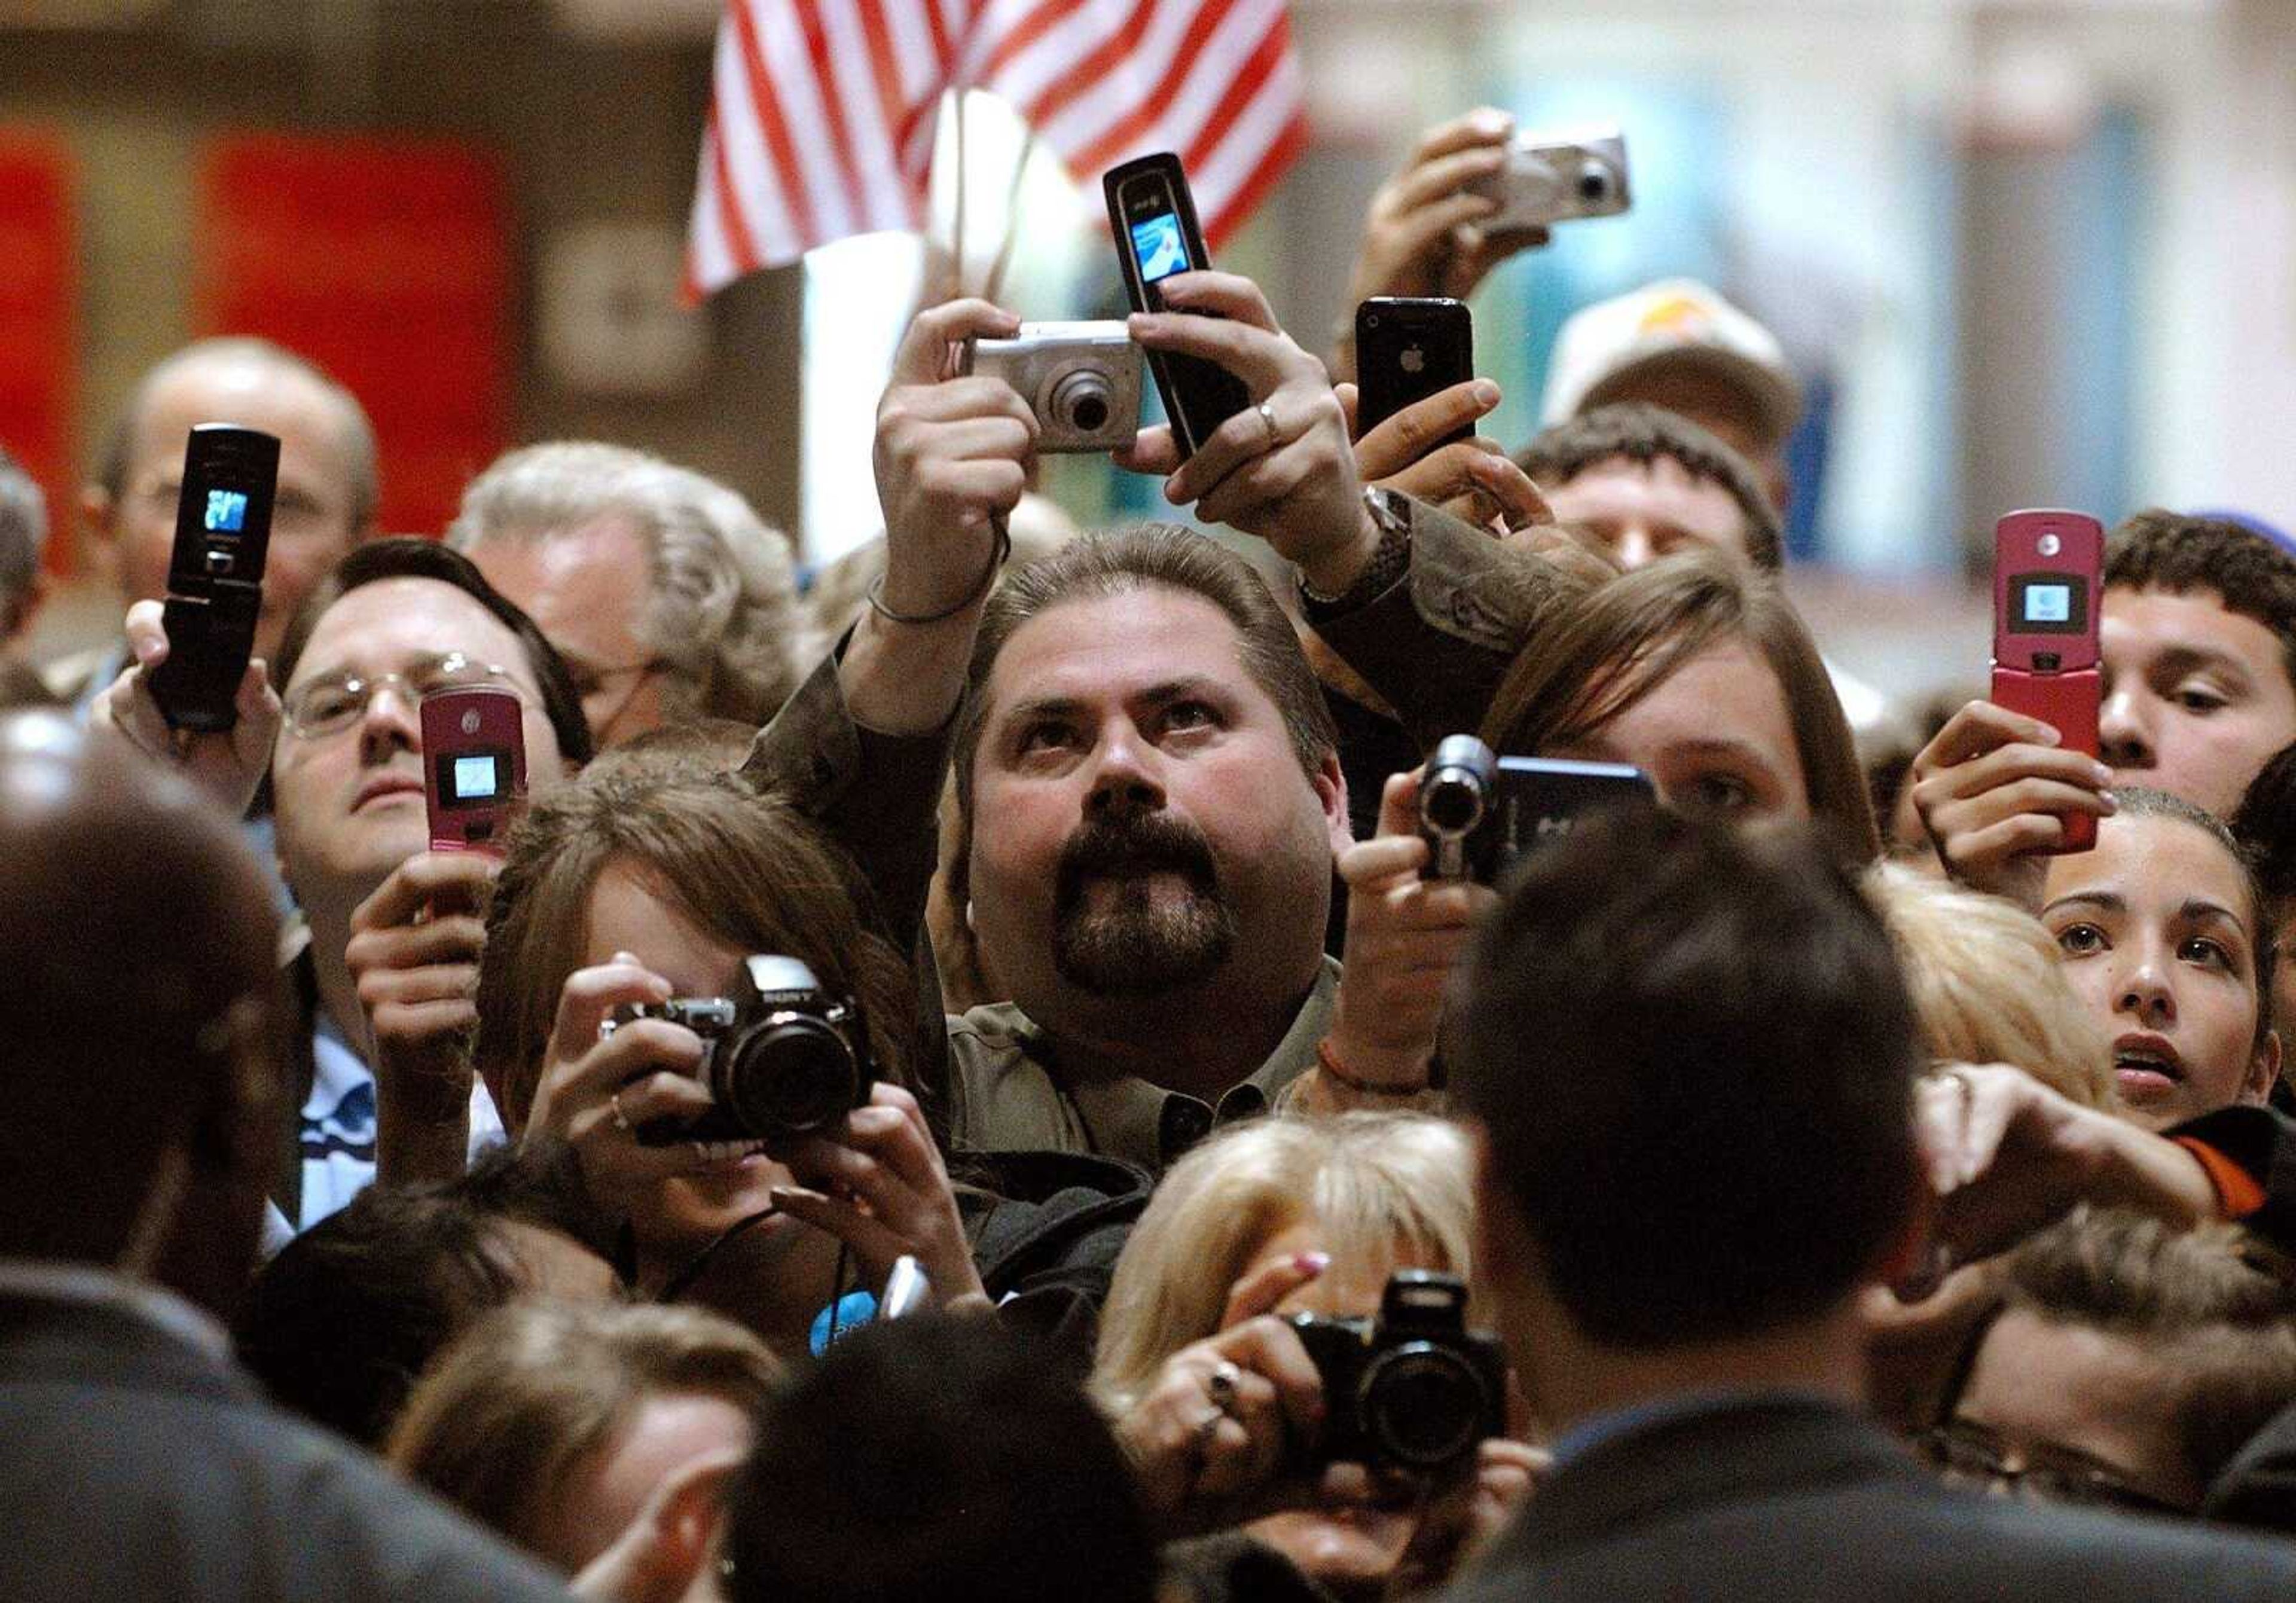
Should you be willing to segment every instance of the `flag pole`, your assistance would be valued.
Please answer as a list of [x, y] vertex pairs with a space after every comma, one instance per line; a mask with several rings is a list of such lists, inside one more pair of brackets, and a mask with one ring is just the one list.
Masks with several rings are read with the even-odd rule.
[[1029, 124], [1021, 151], [1013, 168], [1006, 196], [1005, 225], [998, 250], [990, 268], [982, 295], [992, 303], [996, 302], [1017, 241], [1020, 207], [1024, 175], [1038, 138], [1035, 127]]
[[951, 268], [954, 299], [964, 295], [965, 283], [964, 251], [966, 211], [966, 90], [961, 81], [951, 90], [955, 97], [955, 197], [952, 221]]

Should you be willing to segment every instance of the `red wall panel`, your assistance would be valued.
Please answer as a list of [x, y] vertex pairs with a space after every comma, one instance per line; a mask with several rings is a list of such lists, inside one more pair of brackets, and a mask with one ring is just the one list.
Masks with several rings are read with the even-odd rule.
[[373, 417], [381, 451], [383, 531], [437, 535], [455, 511], [463, 483], [504, 447], [509, 433], [514, 372], [512, 226], [505, 183], [490, 153], [458, 142], [429, 139], [258, 134], [211, 140], [200, 162], [194, 241], [194, 323], [201, 333], [256, 333], [318, 361], [357, 395]]
[[76, 316], [78, 280], [76, 242], [74, 167], [62, 139], [27, 129], [0, 129], [0, 443], [31, 471], [47, 495], [51, 532], [46, 562], [60, 572], [70, 569], [69, 543], [62, 537], [77, 481], [71, 433], [77, 377]]

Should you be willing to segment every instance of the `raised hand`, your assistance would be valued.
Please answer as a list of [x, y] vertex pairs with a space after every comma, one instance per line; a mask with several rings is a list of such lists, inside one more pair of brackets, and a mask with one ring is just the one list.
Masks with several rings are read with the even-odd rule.
[[234, 698], [239, 720], [229, 732], [203, 732], [175, 729], [168, 724], [149, 689], [148, 678], [169, 653], [160, 601], [137, 601], [126, 614], [125, 631], [133, 661], [93, 704], [92, 724], [111, 731], [149, 757], [179, 770], [234, 816], [245, 814], [267, 771], [282, 718], [280, 699], [268, 685], [265, 662], [251, 658]]

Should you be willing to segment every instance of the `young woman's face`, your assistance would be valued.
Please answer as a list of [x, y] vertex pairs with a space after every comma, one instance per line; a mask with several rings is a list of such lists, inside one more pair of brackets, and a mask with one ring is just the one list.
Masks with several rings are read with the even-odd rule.
[[2112, 1032], [2119, 1092], [2131, 1116], [2157, 1130], [2237, 1102], [2263, 1101], [2280, 1059], [2277, 1036], [2257, 1040], [2259, 991], [2256, 932], [2246, 877], [2218, 841], [2194, 824], [2172, 818], [2132, 814], [2103, 821], [2094, 851], [2054, 858], [2047, 876], [2043, 918], [2060, 947], [2068, 978]]
[[1538, 755], [1629, 763], [1648, 772], [1664, 805], [1686, 814], [1737, 822], [1809, 819], [1808, 784], [1784, 687], [1767, 660], [1751, 642], [1739, 638], [1718, 642], [1685, 662], [1639, 700], [1585, 739]]
[[[624, 863], [616, 861], [602, 871], [591, 895], [584, 966], [606, 963], [619, 952], [627, 952], [668, 981], [678, 998], [726, 995], [737, 978], [744, 952], [694, 927]], [[785, 1166], [758, 1152], [727, 1157], [697, 1146], [691, 1168], [662, 1181], [644, 1195], [627, 1199], [632, 1228], [642, 1251], [677, 1259], [692, 1255], [734, 1223], [772, 1208], [771, 1189], [795, 1184]], [[759, 1227], [770, 1231], [795, 1222], [781, 1217]]]

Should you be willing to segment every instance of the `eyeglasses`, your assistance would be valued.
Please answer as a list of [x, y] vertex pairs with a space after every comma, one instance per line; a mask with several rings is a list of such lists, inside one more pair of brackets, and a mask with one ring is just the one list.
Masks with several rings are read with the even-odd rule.
[[2189, 1517], [2193, 1509], [2129, 1484], [2111, 1468], [2078, 1456], [2037, 1456], [2021, 1467], [2012, 1469], [2005, 1460], [2005, 1445], [1995, 1433], [1961, 1421], [1931, 1427], [1916, 1439], [1917, 1451], [1945, 1482], [1972, 1490], [2031, 1501]]
[[290, 733], [303, 740], [321, 738], [350, 727], [364, 716], [375, 693], [388, 685], [415, 704], [436, 690], [488, 687], [507, 690], [526, 703], [530, 697], [501, 666], [480, 662], [457, 650], [420, 657], [401, 671], [369, 676], [348, 672], [316, 678], [291, 690], [283, 699], [284, 722]]

